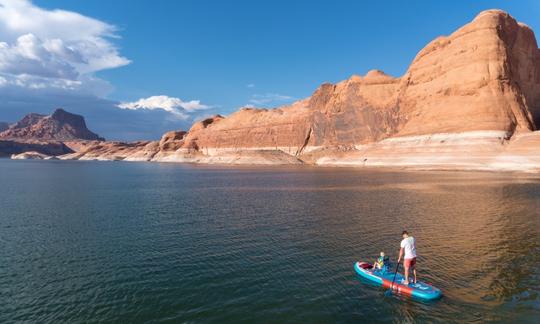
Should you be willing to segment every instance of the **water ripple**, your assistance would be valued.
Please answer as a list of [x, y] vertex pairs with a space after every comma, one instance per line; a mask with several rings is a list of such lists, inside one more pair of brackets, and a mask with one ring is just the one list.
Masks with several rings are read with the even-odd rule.
[[[540, 179], [533, 175], [444, 172], [379, 172], [345, 169], [280, 168], [275, 169], [255, 168], [221, 169], [159, 164], [42, 162], [37, 163], [0, 160], [0, 197], [0, 322], [284, 322], [340, 322], [363, 321], [420, 322], [531, 322], [540, 315]], [[382, 289], [363, 282], [354, 273], [352, 263], [360, 259], [370, 261], [382, 250], [396, 260], [400, 234], [403, 228], [409, 229], [418, 239], [420, 278], [441, 288], [446, 295], [437, 303], [422, 303], [399, 296], [385, 297]]]

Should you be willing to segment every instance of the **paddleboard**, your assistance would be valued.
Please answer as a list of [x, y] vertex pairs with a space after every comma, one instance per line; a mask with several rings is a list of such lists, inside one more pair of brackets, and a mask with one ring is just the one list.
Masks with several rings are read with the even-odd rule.
[[379, 284], [386, 288], [390, 289], [392, 285], [393, 292], [404, 295], [423, 300], [434, 300], [440, 298], [442, 294], [441, 290], [429, 284], [419, 281], [415, 284], [411, 283], [408, 285], [402, 283], [404, 276], [398, 272], [393, 286], [392, 282], [394, 275], [394, 271], [388, 271], [384, 272], [380, 270], [375, 270], [371, 264], [366, 262], [357, 262], [354, 264], [355, 271], [362, 277], [374, 283]]

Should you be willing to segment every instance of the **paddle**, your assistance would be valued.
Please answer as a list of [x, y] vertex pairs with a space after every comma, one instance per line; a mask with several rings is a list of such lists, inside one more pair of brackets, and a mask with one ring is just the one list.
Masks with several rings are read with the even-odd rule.
[[400, 263], [398, 262], [396, 266], [396, 268], [393, 279], [390, 289], [385, 292], [385, 296], [390, 296], [392, 295], [393, 287], [396, 277], [399, 267]]

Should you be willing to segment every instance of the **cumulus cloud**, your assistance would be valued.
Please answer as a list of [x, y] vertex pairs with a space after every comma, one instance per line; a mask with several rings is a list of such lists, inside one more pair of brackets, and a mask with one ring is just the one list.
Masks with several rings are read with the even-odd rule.
[[254, 94], [249, 101], [252, 105], [259, 106], [273, 106], [288, 103], [296, 99], [290, 96], [274, 93], [267, 93], [265, 94]]
[[115, 26], [103, 22], [77, 13], [63, 10], [46, 10], [38, 7], [26, 0], [0, 0], [0, 75], [3, 81], [0, 86], [12, 86], [32, 89], [57, 88], [66, 90], [103, 91], [105, 81], [99, 79], [94, 76], [95, 72], [107, 69], [116, 68], [131, 63], [128, 59], [120, 55], [112, 40], [117, 37]]
[[137, 110], [141, 109], [152, 110], [160, 109], [168, 112], [180, 119], [187, 119], [190, 113], [200, 110], [204, 110], [212, 107], [200, 103], [200, 100], [192, 100], [186, 102], [178, 98], [161, 95], [153, 96], [146, 98], [142, 98], [133, 102], [122, 102], [116, 106], [122, 109]]
[[[13, 122], [30, 112], [49, 114], [53, 108], [59, 107], [84, 116], [90, 128], [106, 138], [120, 140], [159, 139], [163, 133], [172, 129], [185, 129], [190, 127], [191, 120], [208, 108], [216, 108], [203, 105], [199, 100], [185, 101], [165, 96], [157, 96], [139, 100], [133, 103], [121, 103], [106, 98], [112, 90], [112, 85], [107, 81], [96, 76], [96, 72], [120, 67], [129, 64], [130, 60], [123, 56], [115, 44], [119, 36], [115, 26], [75, 12], [63, 10], [48, 10], [39, 7], [27, 0], [0, 0], [0, 120]], [[117, 109], [121, 105], [123, 109]]]

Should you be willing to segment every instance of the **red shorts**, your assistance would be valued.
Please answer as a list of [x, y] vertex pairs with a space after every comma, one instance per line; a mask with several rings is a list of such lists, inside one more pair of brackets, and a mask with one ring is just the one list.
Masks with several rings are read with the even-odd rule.
[[414, 268], [416, 263], [416, 257], [409, 259], [404, 259], [404, 267], [407, 268], [412, 268], [410, 267]]

